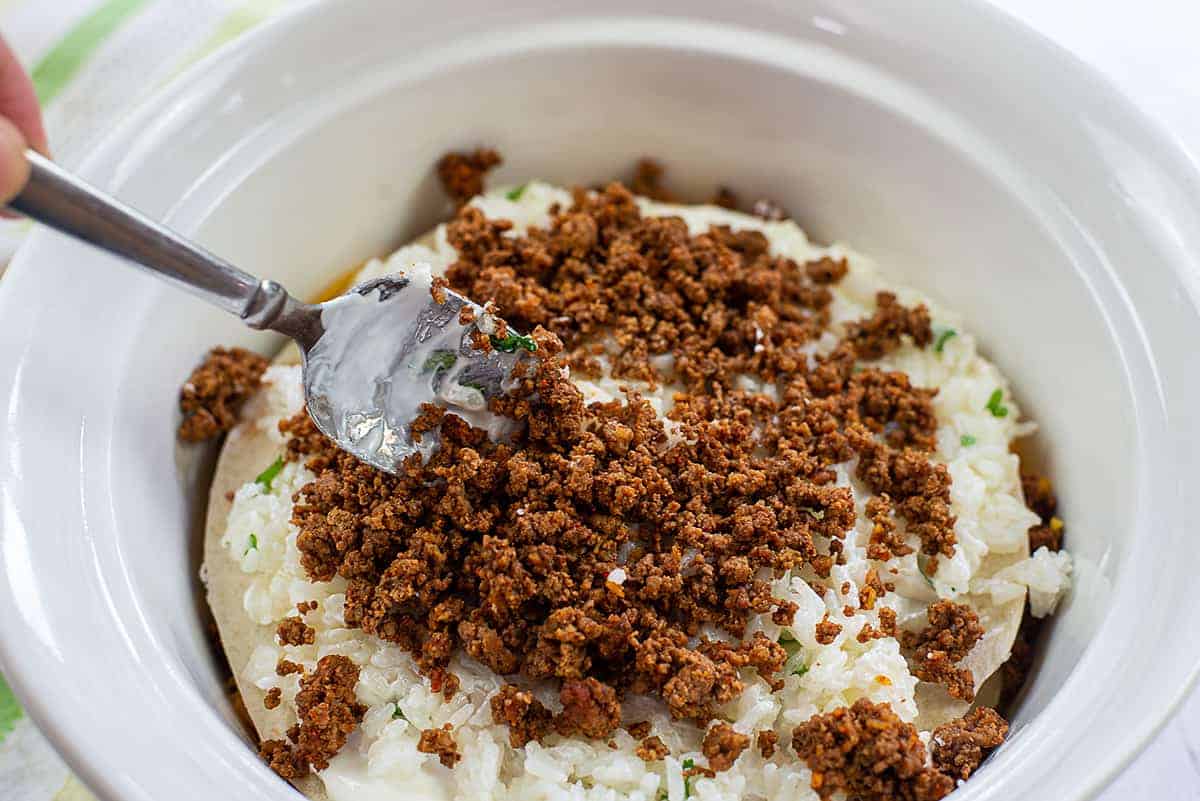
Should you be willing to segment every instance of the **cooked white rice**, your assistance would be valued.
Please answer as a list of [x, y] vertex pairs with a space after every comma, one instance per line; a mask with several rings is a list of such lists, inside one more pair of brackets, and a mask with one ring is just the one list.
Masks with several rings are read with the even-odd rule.
[[[360, 729], [321, 777], [334, 801], [377, 799], [612, 799], [684, 801], [683, 759], [703, 765], [700, 727], [671, 720], [659, 701], [631, 696], [625, 703], [625, 721], [649, 720], [672, 754], [660, 763], [645, 763], [633, 753], [637, 742], [623, 729], [614, 734], [615, 751], [604, 743], [553, 736], [519, 750], [509, 747], [507, 727], [492, 724], [489, 699], [505, 681], [470, 658], [456, 657], [450, 669], [461, 679], [461, 690], [448, 702], [429, 690], [408, 653], [343, 624], [344, 581], [312, 584], [300, 566], [289, 498], [314, 476], [299, 465], [289, 462], [268, 491], [251, 481], [237, 491], [222, 544], [253, 580], [244, 598], [244, 610], [256, 623], [274, 625], [293, 613], [297, 603], [316, 599], [320, 607], [305, 618], [317, 631], [315, 646], [281, 646], [265, 634], [246, 665], [233, 665], [243, 679], [263, 689], [280, 687], [283, 704], [268, 713], [270, 725], [264, 736], [277, 737], [294, 722], [298, 676], [277, 677], [274, 665], [283, 657], [311, 668], [325, 654], [343, 654], [361, 667], [357, 696], [369, 709]], [[889, 288], [906, 304], [926, 303], [936, 329], [956, 329], [939, 352], [905, 346], [882, 362], [884, 367], [906, 371], [915, 385], [940, 388], [934, 404], [939, 423], [937, 459], [949, 465], [958, 544], [953, 558], [943, 558], [931, 581], [921, 574], [914, 554], [892, 560], [896, 592], [885, 594], [879, 605], [896, 609], [901, 626], [920, 617], [931, 600], [973, 595], [972, 602], [1002, 604], [1030, 591], [1034, 615], [1049, 614], [1068, 585], [1070, 556], [1043, 550], [1024, 558], [1027, 528], [1039, 522], [1023, 503], [1013, 439], [1031, 432], [997, 369], [977, 353], [975, 342], [957, 317], [915, 291], [886, 285], [869, 260], [840, 246], [816, 248], [793, 221], [770, 222], [712, 207], [678, 207], [642, 202], [644, 213], [681, 215], [695, 234], [714, 223], [762, 230], [775, 254], [802, 262], [826, 255], [849, 258], [850, 272], [833, 290], [835, 324], [871, 315], [877, 290]], [[862, 511], [870, 495], [845, 464], [838, 468], [839, 484], [853, 487], [860, 523], [846, 537], [846, 564], [833, 567], [832, 586], [850, 585], [846, 596], [829, 589], [822, 598], [801, 578], [776, 580], [774, 593], [799, 605], [794, 622], [786, 630], [801, 646], [786, 670], [785, 687], [775, 694], [753, 671], [743, 671], [746, 690], [721, 713], [739, 731], [747, 734], [773, 728], [786, 744], [794, 727], [814, 715], [864, 698], [887, 703], [907, 722], [917, 719], [916, 681], [892, 637], [860, 643], [854, 638], [865, 624], [878, 625], [878, 611], [861, 611], [843, 619], [842, 607], [853, 604], [869, 564], [864, 553], [871, 525]], [[690, 797], [697, 799], [815, 799], [808, 769], [784, 746], [769, 760], [750, 747], [727, 772], [690, 780]], [[546, 225], [551, 203], [570, 204], [568, 192], [532, 182], [514, 203], [500, 190], [474, 201], [488, 216], [512, 219], [517, 233], [532, 225]], [[267, 388], [248, 405], [242, 416], [274, 431], [274, 421], [301, 408], [299, 367], [271, 367], [266, 376]], [[432, 247], [411, 246], [366, 267], [363, 278], [403, 270], [420, 261], [442, 270], [456, 258], [442, 227]], [[451, 771], [416, 749], [420, 729], [452, 724], [463, 760]], [[579, 381], [588, 401], [619, 398], [621, 381]], [[844, 626], [830, 645], [818, 644], [813, 629], [827, 611]], [[765, 615], [752, 620], [749, 629], [776, 639], [785, 631]], [[995, 417], [985, 407], [995, 389], [1003, 390], [1008, 416]], [[670, 405], [669, 387], [652, 394], [641, 388], [660, 413]], [[547, 706], [558, 709], [556, 693], [549, 683], [537, 692]], [[833, 347], [828, 334], [815, 350]], [[801, 664], [808, 667], [802, 676], [791, 675]], [[747, 388], [763, 388], [747, 378]]]

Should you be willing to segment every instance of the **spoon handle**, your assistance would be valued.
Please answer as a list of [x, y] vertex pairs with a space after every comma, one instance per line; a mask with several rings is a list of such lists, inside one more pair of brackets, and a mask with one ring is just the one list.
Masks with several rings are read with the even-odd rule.
[[294, 300], [280, 284], [250, 275], [175, 232], [91, 186], [34, 151], [25, 152], [31, 169], [28, 183], [10, 204], [10, 208], [50, 227], [133, 262], [155, 275], [163, 277], [218, 307], [241, 318], [249, 327], [274, 329], [303, 341], [312, 334], [310, 307]]

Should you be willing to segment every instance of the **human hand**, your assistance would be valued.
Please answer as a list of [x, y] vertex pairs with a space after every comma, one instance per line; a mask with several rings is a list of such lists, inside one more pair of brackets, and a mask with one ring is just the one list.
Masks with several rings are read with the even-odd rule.
[[0, 38], [0, 205], [5, 205], [17, 195], [29, 177], [29, 166], [24, 154], [27, 147], [48, 154], [48, 145], [37, 98], [30, 78], [7, 43]]

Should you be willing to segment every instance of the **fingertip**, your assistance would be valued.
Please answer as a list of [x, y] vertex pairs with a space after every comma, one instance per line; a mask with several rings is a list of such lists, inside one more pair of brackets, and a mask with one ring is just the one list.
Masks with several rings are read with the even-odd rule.
[[30, 167], [25, 155], [27, 144], [24, 136], [13, 123], [0, 116], [0, 203], [7, 205], [21, 190], [29, 179]]

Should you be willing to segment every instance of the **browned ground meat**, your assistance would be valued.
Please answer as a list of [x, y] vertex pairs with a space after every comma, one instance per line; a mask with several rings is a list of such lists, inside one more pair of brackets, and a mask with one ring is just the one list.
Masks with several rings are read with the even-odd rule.
[[648, 721], [640, 721], [628, 724], [625, 727], [632, 737], [639, 740], [644, 739], [649, 735], [652, 729], [652, 724]]
[[1021, 479], [1022, 487], [1026, 503], [1029, 509], [1039, 516], [1043, 523], [1048, 523], [1057, 513], [1058, 502], [1051, 482], [1047, 477], [1035, 474], [1022, 474]]
[[763, 730], [758, 732], [756, 744], [762, 756], [766, 759], [772, 758], [776, 750], [779, 738], [777, 732], [770, 730]]
[[1008, 723], [992, 708], [980, 707], [972, 710], [965, 716], [937, 727], [931, 735], [933, 766], [954, 778], [966, 780], [991, 750], [1002, 744], [1008, 732]]
[[322, 771], [361, 721], [367, 709], [355, 699], [355, 686], [358, 680], [359, 668], [345, 656], [328, 654], [319, 661], [315, 671], [302, 677], [296, 700], [299, 725], [289, 732], [291, 743], [281, 740], [265, 740], [260, 747], [260, 753], [283, 778], [295, 778], [308, 772], [309, 768]]
[[829, 621], [828, 612], [825, 616], [815, 627], [815, 637], [818, 643], [825, 645], [832, 644], [843, 628], [842, 625]]
[[187, 442], [198, 442], [215, 437], [229, 430], [235, 425], [240, 407], [261, 385], [261, 378], [269, 362], [259, 355], [241, 348], [215, 348], [191, 374], [180, 390], [179, 405], [183, 417], [178, 430], [178, 438]]
[[418, 751], [422, 753], [436, 754], [441, 764], [448, 768], [453, 768], [462, 757], [457, 748], [457, 744], [452, 732], [452, 725], [448, 723], [441, 728], [422, 730], [418, 744]]
[[887, 704], [876, 704], [861, 698], [853, 704], [812, 718], [794, 729], [792, 747], [812, 772], [811, 786], [823, 800], [841, 792], [859, 801], [937, 801], [954, 789], [954, 781], [944, 774], [925, 765], [926, 752], [914, 727], [900, 720]]
[[706, 733], [702, 743], [702, 752], [708, 761], [708, 765], [711, 770], [718, 772], [726, 770], [732, 766], [740, 754], [749, 746], [751, 741], [749, 736], [739, 733], [730, 725], [726, 723], [719, 723], [710, 728]]
[[484, 191], [484, 178], [489, 171], [502, 163], [502, 159], [498, 152], [490, 148], [478, 148], [472, 152], [448, 153], [439, 160], [436, 170], [443, 187], [449, 196], [460, 206]]
[[914, 675], [921, 680], [944, 684], [952, 697], [970, 702], [974, 699], [974, 679], [970, 670], [956, 666], [983, 636], [984, 630], [977, 615], [970, 607], [947, 600], [939, 600], [927, 608], [928, 626], [918, 632], [903, 632], [901, 643], [914, 652]]
[[636, 755], [644, 761], [649, 762], [660, 761], [670, 754], [670, 750], [660, 738], [656, 736], [652, 736], [644, 738], [636, 749]]
[[546, 707], [529, 692], [512, 685], [504, 685], [490, 701], [493, 722], [508, 725], [510, 743], [515, 748], [522, 747], [531, 740], [539, 741], [550, 731], [553, 716]]
[[[857, 364], [856, 348], [888, 353], [906, 341], [927, 342], [927, 314], [881, 298], [881, 311], [852, 329], [853, 336], [809, 372], [804, 347], [829, 324], [827, 287], [845, 272], [839, 262], [807, 266], [772, 257], [761, 234], [718, 228], [693, 237], [678, 219], [642, 218], [628, 191], [615, 184], [560, 211], [548, 229], [511, 238], [507, 222], [487, 220], [473, 207], [462, 208], [448, 232], [461, 257], [447, 272], [452, 289], [477, 298], [491, 298], [517, 329], [532, 332], [538, 351], [518, 387], [493, 401], [493, 410], [526, 424], [510, 444], [498, 445], [454, 415], [430, 408], [422, 430], [438, 430], [442, 446], [427, 464], [410, 463], [399, 477], [382, 474], [339, 452], [303, 414], [282, 424], [290, 459], [302, 459], [319, 477], [303, 489], [293, 510], [303, 567], [313, 580], [347, 579], [346, 623], [409, 649], [439, 687], [455, 684], [445, 668], [457, 646], [501, 674], [559, 680], [573, 703], [555, 726], [602, 738], [620, 723], [614, 691], [658, 694], [674, 716], [704, 722], [743, 689], [737, 670], [750, 665], [771, 682], [787, 657], [781, 646], [758, 637], [734, 648], [715, 643], [687, 646], [698, 625], [713, 624], [740, 638], [751, 614], [770, 613], [781, 626], [790, 622], [796, 605], [774, 598], [758, 570], [784, 571], [808, 563], [823, 577], [841, 557], [841, 537], [856, 521], [851, 491], [834, 485], [833, 465], [864, 451], [878, 464], [869, 477], [891, 488], [897, 506], [878, 515], [907, 517], [908, 528], [943, 550], [953, 544], [952, 520], [937, 503], [945, 499], [949, 476], [931, 465], [923, 449], [933, 441], [932, 392], [911, 387], [904, 377]], [[635, 392], [620, 403], [586, 406], [578, 389], [561, 374], [564, 360], [587, 372], [597, 335], [615, 336], [614, 375], [663, 380], [651, 358], [667, 352], [675, 359], [674, 379], [691, 386], [670, 414], [682, 439], [669, 446], [663, 423]], [[780, 385], [779, 401], [738, 390], [732, 381], [745, 372]], [[859, 602], [873, 605], [889, 587], [876, 576]], [[819, 629], [823, 640], [837, 636], [841, 624], [826, 620]], [[624, 565], [616, 559], [623, 543], [638, 542]], [[628, 577], [619, 587], [606, 577], [620, 565]], [[499, 719], [525, 721], [520, 712], [501, 708]], [[608, 688], [580, 692], [585, 679]], [[518, 741], [543, 731], [525, 727]], [[903, 451], [875, 438], [883, 433]]]
[[284, 619], [277, 628], [277, 634], [280, 644], [293, 646], [308, 645], [315, 643], [316, 630], [305, 623], [301, 617], [293, 616]]
[[558, 733], [566, 735], [578, 732], [587, 737], [598, 739], [606, 738], [619, 727], [621, 718], [621, 707], [615, 691], [612, 687], [589, 676], [582, 680], [569, 680], [563, 683], [560, 693], [560, 700], [563, 706], [562, 712], [555, 717], [554, 724]]
[[[673, 716], [705, 725], [744, 689], [740, 670], [751, 668], [777, 688], [787, 651], [761, 634], [745, 637], [749, 618], [768, 613], [777, 625], [790, 625], [797, 605], [772, 596], [770, 577], [803, 568], [818, 594], [829, 588], [832, 566], [844, 562], [842, 537], [857, 523], [853, 495], [837, 482], [836, 465], [856, 461], [858, 477], [880, 496], [870, 503], [870, 557], [883, 560], [913, 552], [903, 537], [913, 535], [931, 572], [955, 547], [949, 471], [931, 459], [936, 443], [935, 393], [873, 363], [904, 345], [926, 346], [933, 340], [929, 312], [880, 292], [871, 316], [848, 325], [836, 346], [812, 357], [812, 344], [831, 330], [831, 286], [846, 276], [847, 262], [826, 258], [804, 264], [773, 255], [763, 234], [720, 226], [693, 235], [681, 219], [643, 217], [630, 191], [614, 183], [595, 192], [577, 190], [569, 207], [552, 209], [550, 225], [514, 236], [510, 221], [486, 219], [478, 208], [461, 205], [446, 234], [460, 255], [434, 293], [450, 289], [488, 304], [518, 331], [529, 333], [538, 346], [511, 390], [491, 400], [492, 411], [523, 424], [509, 441], [497, 443], [453, 413], [429, 405], [414, 426], [416, 437], [436, 432], [442, 445], [427, 462], [411, 459], [396, 476], [380, 473], [335, 448], [303, 413], [281, 423], [289, 460], [302, 461], [317, 477], [296, 495], [292, 516], [304, 571], [313, 581], [346, 580], [345, 623], [410, 651], [434, 691], [451, 697], [459, 683], [448, 667], [459, 649], [512, 681], [555, 681], [563, 710], [555, 714], [513, 683], [491, 698], [492, 719], [508, 726], [514, 748], [554, 733], [607, 740], [622, 723], [620, 699], [629, 693], [656, 696]], [[841, 788], [863, 799], [939, 799], [953, 784], [946, 775], [924, 767], [924, 748], [888, 708], [862, 701], [799, 726], [792, 741], [823, 799]], [[288, 742], [263, 743], [263, 754], [283, 774], [320, 766], [345, 741], [344, 727], [362, 714], [338, 669], [320, 667], [300, 682], [307, 710]], [[954, 665], [977, 638], [968, 613], [934, 604], [926, 630], [905, 636], [918, 674], [964, 697], [973, 691], [972, 676]], [[666, 425], [635, 390], [618, 401], [588, 405], [564, 372], [681, 386]], [[482, 150], [443, 158], [437, 172], [460, 204], [479, 192], [498, 155]], [[731, 766], [752, 739], [718, 722], [703, 740], [709, 767], [691, 767], [688, 775], [708, 775]], [[875, 569], [858, 589], [858, 607], [879, 610], [879, 624], [858, 631], [859, 641], [896, 635], [896, 614], [878, 601], [895, 587]], [[421, 748], [451, 767], [460, 758], [450, 730], [423, 731]], [[640, 164], [634, 188], [662, 198], [661, 167]], [[281, 642], [302, 645], [309, 634], [301, 616], [280, 626]], [[637, 725], [642, 758], [663, 758], [667, 746]], [[832, 643], [843, 628], [827, 616], [816, 628], [818, 642]], [[777, 750], [774, 732], [758, 732], [757, 747], [765, 757]], [[770, 394], [744, 390], [745, 375], [774, 385]], [[777, 218], [783, 211], [763, 205], [762, 216]], [[709, 627], [723, 632], [719, 640], [700, 636]], [[475, 347], [493, 347], [481, 333]], [[625, 581], [608, 578], [619, 566]]]

